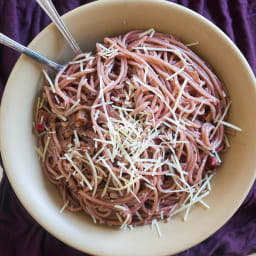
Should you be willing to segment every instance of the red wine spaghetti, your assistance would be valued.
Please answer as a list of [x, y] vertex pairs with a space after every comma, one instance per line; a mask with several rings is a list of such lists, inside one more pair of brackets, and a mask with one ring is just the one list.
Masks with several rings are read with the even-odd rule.
[[192, 204], [199, 203], [206, 208], [210, 207], [203, 200], [211, 191], [210, 181], [221, 161], [219, 153], [228, 150], [229, 144], [226, 134], [231, 132], [226, 126], [239, 130], [239, 128], [224, 121], [231, 103], [223, 85], [205, 62], [201, 59], [186, 46], [172, 36], [156, 32], [152, 29], [146, 31], [133, 31], [111, 38], [105, 38], [103, 44], [96, 44], [96, 54], [84, 53], [77, 56], [56, 75], [53, 82], [44, 70], [46, 80], [43, 92], [37, 103], [35, 128], [38, 140], [37, 152], [41, 160], [44, 172], [48, 179], [59, 188], [64, 204], [62, 211], [66, 208], [72, 211], [83, 211], [92, 217], [95, 222], [126, 227], [132, 225], [156, 224], [156, 220], [168, 220], [174, 215], [184, 210], [184, 219], [186, 220]]

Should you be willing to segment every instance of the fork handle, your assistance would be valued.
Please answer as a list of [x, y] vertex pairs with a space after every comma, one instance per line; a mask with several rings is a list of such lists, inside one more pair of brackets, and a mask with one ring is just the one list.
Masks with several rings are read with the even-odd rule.
[[78, 54], [82, 53], [81, 49], [80, 48], [75, 40], [71, 34], [69, 30], [66, 26], [58, 13], [51, 0], [36, 0], [37, 2], [40, 6], [50, 18], [55, 25], [62, 34], [72, 49], [76, 54]]
[[5, 35], [1, 33], [0, 34], [0, 44], [2, 44], [13, 49], [14, 50], [24, 54], [34, 59], [39, 62], [52, 68], [56, 70], [59, 70], [63, 68], [64, 66], [55, 62], [40, 54], [24, 46], [10, 38]]

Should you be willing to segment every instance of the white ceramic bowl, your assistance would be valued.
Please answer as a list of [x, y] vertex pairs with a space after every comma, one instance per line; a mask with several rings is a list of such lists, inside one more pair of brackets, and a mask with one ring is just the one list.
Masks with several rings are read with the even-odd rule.
[[[165, 255], [175, 253], [186, 249], [205, 239], [222, 226], [235, 212], [246, 196], [255, 178], [256, 156], [256, 137], [255, 133], [256, 121], [256, 103], [255, 78], [248, 64], [237, 48], [226, 35], [214, 25], [201, 16], [189, 10], [178, 5], [162, 1], [130, 0], [131, 1], [110, 0], [96, 2], [83, 6], [68, 13], [63, 18], [84, 51], [95, 49], [95, 42], [102, 41], [105, 36], [116, 35], [132, 29], [147, 29], [152, 27], [159, 31], [174, 34], [184, 42], [188, 43], [199, 41], [199, 45], [193, 48], [200, 56], [212, 64], [219, 77], [225, 82], [233, 102], [230, 114], [230, 121], [241, 127], [244, 131], [231, 139], [231, 149], [225, 156], [224, 163], [213, 180], [213, 189], [211, 194], [206, 200], [212, 209], [206, 210], [197, 205], [192, 211], [187, 222], [183, 222], [180, 216], [175, 217], [169, 224], [159, 223], [163, 236], [160, 240], [157, 233], [151, 232], [149, 226], [138, 227], [133, 231], [121, 231], [100, 225], [93, 224], [90, 218], [81, 214], [64, 211], [62, 215], [58, 212], [62, 205], [59, 194], [54, 186], [47, 181], [42, 173], [39, 162], [34, 149], [35, 141], [32, 132], [33, 109], [35, 98], [40, 88], [41, 66], [24, 56], [19, 59], [11, 74], [6, 87], [1, 106], [1, 142], [2, 156], [8, 177], [19, 199], [34, 219], [53, 235], [64, 242], [82, 251], [94, 254], [115, 255]], [[30, 45], [30, 47], [59, 62], [65, 62], [71, 59], [73, 54], [54, 26], [50, 25], [39, 34]]]

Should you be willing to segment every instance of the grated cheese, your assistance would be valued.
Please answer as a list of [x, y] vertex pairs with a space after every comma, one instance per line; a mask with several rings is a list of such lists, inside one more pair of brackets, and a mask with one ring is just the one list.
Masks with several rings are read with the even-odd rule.
[[206, 192], [195, 200], [196, 201], [193, 201], [185, 205], [184, 205], [172, 213], [170, 216], [173, 216], [179, 213], [180, 212], [181, 212], [189, 207], [190, 207], [195, 204], [201, 200], [205, 197], [209, 195], [209, 191]]
[[140, 178], [141, 177], [137, 177], [133, 180], [131, 180], [125, 185], [124, 186], [120, 185], [120, 188], [118, 188], [110, 187], [111, 190], [120, 191], [120, 190], [124, 190], [128, 188], [137, 182]]
[[57, 103], [60, 105], [60, 102], [57, 96], [58, 95], [54, 95], [55, 98]]
[[66, 111], [65, 115], [67, 115], [72, 112], [75, 108], [77, 105], [78, 107], [79, 102], [80, 104], [80, 99], [79, 99], [67, 110], [69, 111]]
[[182, 68], [178, 70], [174, 73], [165, 79], [167, 80], [167, 81], [175, 77], [184, 71], [185, 67], [182, 67]]
[[146, 65], [144, 76], [144, 80], [143, 80], [145, 84], [147, 78], [147, 74], [149, 67], [150, 66]]
[[156, 31], [152, 28], [149, 29], [139, 34], [138, 37], [141, 38], [142, 37], [150, 34], [150, 38], [152, 38], [155, 32]]
[[173, 110], [175, 112], [178, 105], [181, 97], [183, 93], [185, 87], [188, 81], [188, 79], [186, 78], [183, 83], [178, 96], [175, 103]]
[[64, 176], [62, 175], [60, 175], [56, 177], [56, 180], [58, 180], [62, 178], [64, 178]]
[[83, 63], [81, 62], [79, 63], [80, 69], [80, 71], [83, 72], [84, 71], [83, 68]]
[[122, 184], [121, 183], [116, 176], [110, 167], [107, 163], [106, 160], [101, 157], [99, 158], [108, 170], [111, 175], [115, 180], [120, 187], [122, 187]]
[[121, 226], [120, 229], [124, 229], [124, 228], [128, 222], [130, 218], [130, 214], [127, 214], [127, 216], [125, 220]]
[[186, 44], [187, 47], [194, 46], [199, 44], [198, 40], [197, 42], [190, 43]]
[[187, 207], [184, 217], [184, 221], [187, 221], [188, 215], [190, 211], [191, 207], [190, 205], [189, 207]]
[[153, 190], [157, 189], [156, 188], [146, 183], [145, 186], [146, 186], [151, 189]]
[[69, 202], [69, 200], [66, 201], [66, 202], [60, 210], [59, 213], [60, 211], [61, 215], [67, 206]]
[[98, 176], [97, 173], [96, 168], [89, 154], [87, 153], [89, 152], [85, 152], [87, 158], [90, 164], [90, 165], [92, 168], [94, 176], [94, 187], [92, 195], [94, 198], [95, 194], [96, 194], [98, 181], [97, 180]]
[[36, 108], [35, 113], [35, 122], [37, 122], [38, 118], [38, 114], [40, 106], [40, 100], [41, 102], [40, 97], [38, 97], [37, 100]]
[[[75, 61], [73, 61], [69, 62], [70, 65], [77, 64], [79, 64], [85, 62], [89, 60], [93, 60], [96, 58], [92, 56], [90, 57], [86, 57], [86, 58]], [[75, 78], [70, 79], [72, 80]]]
[[223, 136], [225, 137], [225, 140], [227, 147], [230, 147], [230, 145], [227, 135]]
[[198, 197], [201, 192], [205, 189], [208, 184], [210, 184], [210, 180], [212, 179], [213, 175], [213, 174], [209, 176], [204, 183], [196, 193], [193, 198], [193, 201], [195, 201]]
[[111, 141], [100, 139], [94, 138], [93, 140], [97, 142], [106, 143], [104, 144], [109, 144], [113, 145], [113, 142]]
[[96, 218], [92, 215], [90, 214], [91, 217], [94, 223], [96, 224], [97, 222]]
[[125, 111], [130, 112], [134, 111], [134, 109], [130, 109], [126, 108], [113, 105], [112, 107], [117, 109]]
[[47, 71], [43, 69], [43, 71], [42, 71], [44, 75], [50, 86], [51, 87], [54, 94], [56, 93], [54, 85], [47, 72], [45, 72]]
[[108, 188], [110, 182], [111, 176], [109, 173], [107, 181], [103, 190], [101, 197], [102, 199], [104, 197]]
[[67, 80], [72, 80], [70, 81], [75, 80], [77, 79], [74, 77], [68, 77], [70, 76], [66, 77]]
[[76, 146], [79, 147], [80, 147], [80, 143], [78, 135], [76, 130], [74, 130], [74, 141]]
[[41, 150], [39, 149], [41, 148], [35, 147], [36, 153], [38, 154], [39, 158], [40, 160], [40, 158], [43, 159], [43, 154]]
[[114, 102], [110, 101], [106, 103], [105, 102], [100, 104], [93, 105], [91, 108], [97, 108], [103, 106], [104, 103], [104, 105], [113, 104], [113, 103]]
[[123, 221], [119, 213], [116, 213], [116, 215], [120, 223], [123, 223]]
[[104, 147], [103, 147], [93, 156], [93, 160], [97, 160], [95, 159], [101, 154], [104, 149]]
[[128, 228], [133, 231], [134, 229], [133, 225], [128, 225]]
[[202, 101], [194, 115], [191, 121], [193, 121], [191, 122], [195, 121], [196, 118], [200, 110], [204, 103], [204, 101]]
[[42, 162], [46, 161], [45, 160], [45, 158], [48, 146], [50, 142], [51, 137], [47, 137], [47, 141], [46, 141], [43, 153], [42, 158]]
[[64, 155], [64, 156], [70, 163], [81, 177], [82, 179], [87, 185], [90, 190], [92, 190], [92, 186], [91, 185], [87, 179], [80, 170], [74, 163], [70, 157], [66, 152]]
[[241, 128], [228, 122], [224, 121], [220, 121], [221, 123], [222, 124], [233, 129], [238, 131], [240, 132], [243, 130]]
[[158, 223], [156, 219], [155, 218], [152, 222], [152, 231], [153, 229], [154, 225], [158, 233], [160, 239], [162, 236], [162, 234]]
[[217, 152], [214, 150], [213, 152], [218, 162], [221, 163], [222, 162]]
[[99, 51], [98, 50], [98, 55], [99, 55], [106, 59], [115, 57], [118, 53], [118, 49], [113, 49], [113, 45], [108, 48], [103, 45], [99, 43], [97, 43], [96, 46], [98, 46], [102, 49]]
[[210, 140], [213, 138], [218, 129], [221, 124], [221, 123], [224, 119], [230, 107], [232, 102], [230, 101], [225, 110], [223, 114], [219, 120], [217, 124], [210, 137]]
[[131, 193], [138, 202], [141, 203], [140, 199], [138, 198], [136, 194], [132, 191], [130, 191]]
[[[41, 109], [42, 108], [44, 104], [45, 98], [44, 94], [43, 93], [42, 100], [39, 105], [39, 109]], [[39, 99], [40, 101], [40, 96]]]
[[121, 210], [126, 212], [127, 211], [129, 210], [125, 207], [119, 205], [115, 205], [114, 207]]
[[148, 47], [142, 46], [144, 47], [139, 46], [138, 47], [134, 47], [134, 49], [140, 50], [144, 50], [145, 52], [145, 49], [149, 51], [151, 50], [154, 51], [161, 51], [166, 52], [177, 53], [177, 50], [168, 49], [166, 48], [152, 47]]
[[71, 177], [72, 173], [70, 172], [67, 177], [66, 180], [67, 183], [70, 177]]
[[210, 209], [210, 208], [211, 207], [202, 200], [197, 201], [205, 207], [205, 208]]
[[135, 212], [135, 213], [140, 221], [144, 220], [143, 219], [138, 211]]

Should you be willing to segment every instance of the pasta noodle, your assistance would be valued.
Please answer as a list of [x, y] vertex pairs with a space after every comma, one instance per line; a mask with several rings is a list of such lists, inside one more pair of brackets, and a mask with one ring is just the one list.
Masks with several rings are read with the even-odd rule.
[[192, 204], [199, 203], [207, 208], [209, 207], [203, 200], [211, 190], [210, 181], [221, 161], [218, 154], [227, 150], [229, 145], [226, 135], [229, 128], [224, 128], [226, 116], [231, 103], [223, 85], [205, 62], [186, 46], [172, 36], [156, 32], [152, 29], [147, 31], [133, 31], [111, 38], [105, 38], [103, 44], [96, 44], [96, 53], [84, 53], [77, 56], [58, 73], [52, 83], [47, 76], [42, 95], [38, 101], [35, 126], [38, 140], [37, 151], [42, 163], [42, 167], [47, 178], [58, 187], [62, 196], [64, 207], [72, 211], [83, 211], [92, 217], [94, 222], [120, 226], [125, 229], [129, 225], [155, 224], [156, 220], [169, 220], [171, 216], [183, 211], [186, 220]]

